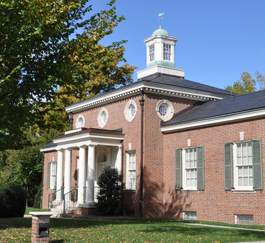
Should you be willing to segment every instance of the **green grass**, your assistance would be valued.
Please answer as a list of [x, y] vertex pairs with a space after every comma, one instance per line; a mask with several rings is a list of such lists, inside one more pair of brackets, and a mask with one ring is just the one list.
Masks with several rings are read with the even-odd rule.
[[[187, 224], [183, 224], [181, 221], [170, 219], [141, 219], [134, 218], [130, 219], [79, 220], [61, 219], [51, 219], [50, 232], [50, 242], [58, 243], [61, 242], [233, 242], [256, 241], [265, 240], [265, 232], [258, 232], [246, 230], [214, 228], [201, 226], [192, 226]], [[0, 219], [0, 242], [30, 242], [31, 236], [31, 219], [24, 218], [13, 218], [11, 219]], [[258, 229], [264, 229], [264, 226], [252, 226]]]

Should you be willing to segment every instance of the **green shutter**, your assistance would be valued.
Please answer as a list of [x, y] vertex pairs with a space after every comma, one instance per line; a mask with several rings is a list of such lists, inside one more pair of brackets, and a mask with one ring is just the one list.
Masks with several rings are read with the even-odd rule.
[[203, 146], [199, 146], [196, 148], [197, 154], [197, 189], [200, 190], [204, 190], [205, 188], [205, 184], [204, 167], [204, 148]]
[[47, 165], [47, 188], [50, 188], [50, 175], [51, 163], [50, 161]]
[[262, 166], [262, 162], [261, 145], [261, 141], [259, 140], [253, 140], [252, 143], [252, 150], [253, 168], [253, 186], [254, 190], [263, 190], [263, 185]]
[[177, 190], [181, 190], [182, 188], [182, 149], [176, 149], [175, 152], [175, 189]]
[[226, 143], [224, 146], [224, 154], [225, 172], [225, 190], [229, 190], [233, 189], [233, 171], [232, 154], [232, 143]]

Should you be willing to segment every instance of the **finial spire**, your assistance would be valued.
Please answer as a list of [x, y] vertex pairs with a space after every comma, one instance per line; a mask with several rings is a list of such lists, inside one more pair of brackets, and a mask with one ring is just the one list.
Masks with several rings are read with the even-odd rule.
[[159, 13], [158, 15], [158, 19], [160, 23], [160, 30], [161, 28], [161, 23], [163, 19], [163, 15], [165, 15], [165, 13]]

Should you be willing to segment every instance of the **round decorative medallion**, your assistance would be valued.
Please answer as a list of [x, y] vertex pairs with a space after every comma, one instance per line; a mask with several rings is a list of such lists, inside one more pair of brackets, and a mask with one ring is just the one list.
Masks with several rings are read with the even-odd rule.
[[161, 120], [162, 119], [163, 121], [167, 121], [169, 120], [173, 117], [174, 111], [174, 109], [172, 103], [167, 100], [161, 100], [157, 103], [156, 108], [156, 110], [157, 114]]
[[102, 128], [105, 126], [108, 120], [108, 113], [106, 108], [102, 108], [99, 113], [98, 116], [98, 118], [97, 118], [99, 126]]
[[128, 101], [125, 107], [124, 113], [126, 120], [130, 122], [135, 118], [137, 110], [137, 108], [136, 104], [134, 100], [129, 100], [131, 101]]

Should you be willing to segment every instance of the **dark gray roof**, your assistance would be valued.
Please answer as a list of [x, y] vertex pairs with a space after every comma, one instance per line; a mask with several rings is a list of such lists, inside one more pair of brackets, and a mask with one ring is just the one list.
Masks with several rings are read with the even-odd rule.
[[[166, 85], [174, 87], [178, 87], [183, 88], [190, 89], [218, 94], [222, 96], [223, 98], [224, 96], [239, 95], [232, 92], [217, 88], [207, 85], [201, 84], [196, 82], [181, 78], [175, 76], [158, 73], [156, 73], [151, 75], [138, 80], [138, 81], [132, 83], [118, 88], [120, 90], [125, 90], [129, 87], [132, 87], [136, 85], [141, 82], [145, 82], [156, 84]], [[84, 103], [88, 100], [92, 100], [101, 96], [103, 97], [106, 93], [102, 93], [90, 98], [80, 101], [74, 104], [80, 104]], [[116, 90], [112, 90], [107, 93], [113, 92], [117, 91]], [[71, 105], [67, 107], [71, 107], [73, 105]]]
[[203, 91], [208, 92], [231, 96], [232, 95], [239, 95], [223, 89], [222, 89], [199, 83], [185, 79], [174, 76], [162, 74], [157, 73], [143, 78], [137, 82], [146, 81], [148, 81], [154, 83], [164, 84], [176, 87], [180, 87], [190, 89]]
[[193, 108], [187, 109], [187, 112], [183, 111], [176, 113], [170, 121], [166, 122], [162, 122], [161, 125], [164, 126], [184, 123], [201, 120], [211, 118], [234, 114], [253, 110], [257, 110], [265, 107], [265, 91], [260, 91], [252, 93], [243, 95], [235, 96], [228, 98], [220, 100], [212, 101], [208, 101], [208, 102], [198, 106], [194, 106]]
[[48, 144], [43, 146], [43, 147], [40, 148], [43, 149], [55, 147], [58, 145], [52, 142]]

